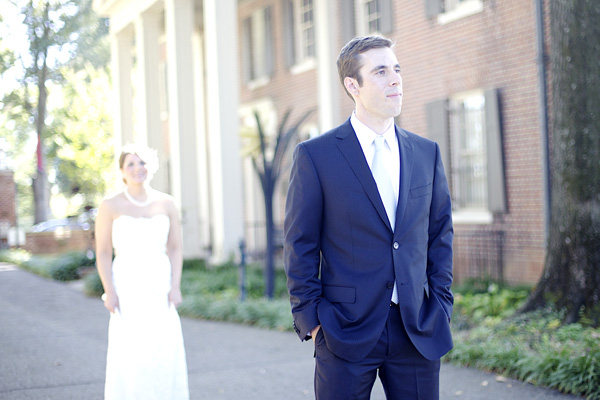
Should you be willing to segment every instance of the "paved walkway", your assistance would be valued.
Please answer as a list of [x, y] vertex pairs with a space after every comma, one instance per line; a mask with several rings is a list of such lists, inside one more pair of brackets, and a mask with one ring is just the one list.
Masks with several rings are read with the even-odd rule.
[[[108, 314], [99, 299], [87, 297], [73, 285], [50, 281], [0, 262], [0, 399], [5, 400], [83, 400], [102, 400], [107, 336]], [[300, 343], [295, 333], [264, 330], [235, 324], [195, 320], [184, 318], [182, 322], [188, 362], [191, 399], [280, 400], [314, 399], [312, 380], [314, 364], [311, 343]], [[441, 372], [441, 400], [489, 400], [581, 399], [512, 380], [499, 378], [493, 374], [443, 364]], [[378, 382], [373, 391], [372, 400], [386, 399]]]

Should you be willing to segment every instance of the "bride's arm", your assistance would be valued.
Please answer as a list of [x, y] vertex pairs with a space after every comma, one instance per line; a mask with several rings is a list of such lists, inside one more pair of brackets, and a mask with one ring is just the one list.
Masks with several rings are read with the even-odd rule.
[[118, 298], [113, 284], [112, 275], [112, 225], [114, 217], [108, 200], [103, 200], [99, 208], [95, 223], [96, 260], [97, 269], [105, 292], [104, 301], [104, 305], [110, 312], [114, 312], [118, 306]]
[[182, 264], [183, 260], [182, 255], [182, 245], [181, 224], [177, 208], [172, 200], [168, 198], [168, 213], [170, 220], [170, 229], [167, 244], [167, 254], [170, 260], [172, 271], [172, 275], [171, 290], [169, 294], [169, 301], [177, 306], [182, 302], [181, 287]]

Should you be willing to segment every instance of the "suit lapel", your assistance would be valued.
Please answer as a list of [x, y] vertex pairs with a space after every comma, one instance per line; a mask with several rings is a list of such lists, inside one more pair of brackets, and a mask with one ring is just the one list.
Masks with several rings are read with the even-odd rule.
[[396, 228], [400, 227], [401, 222], [405, 213], [410, 186], [414, 162], [413, 149], [412, 145], [408, 136], [402, 129], [396, 127], [396, 134], [398, 141], [400, 153], [400, 178], [398, 202], [396, 213]]
[[352, 127], [349, 118], [340, 128], [336, 134], [337, 140], [336, 144], [343, 155], [367, 194], [370, 200], [376, 209], [380, 217], [389, 229], [392, 230], [389, 220], [377, 188], [376, 184], [355, 133]]

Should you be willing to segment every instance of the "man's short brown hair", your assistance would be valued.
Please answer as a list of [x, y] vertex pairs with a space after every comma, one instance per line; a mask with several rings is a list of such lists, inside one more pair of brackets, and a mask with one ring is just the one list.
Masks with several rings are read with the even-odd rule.
[[352, 98], [352, 97], [345, 87], [344, 82], [345, 77], [350, 77], [357, 80], [359, 86], [362, 86], [362, 77], [360, 74], [360, 70], [363, 64], [360, 55], [369, 50], [376, 48], [390, 48], [393, 46], [393, 42], [389, 39], [381, 36], [368, 36], [364, 37], [356, 37], [346, 44], [341, 50], [337, 60], [337, 67], [340, 80], [345, 89], [347, 94]]

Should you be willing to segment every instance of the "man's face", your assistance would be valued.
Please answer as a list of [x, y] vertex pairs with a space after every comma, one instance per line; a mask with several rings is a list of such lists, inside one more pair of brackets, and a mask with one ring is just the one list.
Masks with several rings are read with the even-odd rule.
[[396, 56], [389, 47], [371, 49], [361, 54], [363, 64], [360, 70], [360, 74], [362, 78], [362, 83], [360, 87], [357, 81], [351, 78], [346, 78], [347, 84], [351, 84], [350, 92], [356, 101], [357, 116], [380, 121], [396, 117], [401, 111], [403, 94], [400, 68]]

